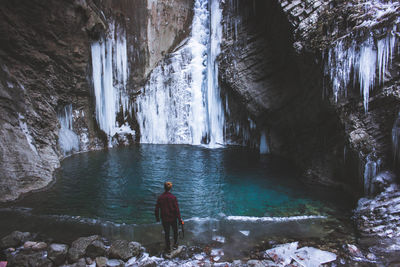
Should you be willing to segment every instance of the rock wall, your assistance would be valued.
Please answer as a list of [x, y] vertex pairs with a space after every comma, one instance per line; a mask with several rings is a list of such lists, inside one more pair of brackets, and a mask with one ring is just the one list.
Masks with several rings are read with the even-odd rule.
[[[348, 35], [360, 40], [362, 33], [372, 31], [368, 27], [362, 28], [363, 22], [374, 19], [373, 7], [369, 9], [358, 3], [350, 4], [346, 1], [295, 0], [261, 1], [245, 2], [230, 0], [225, 8], [223, 55], [220, 61], [221, 71], [220, 78], [226, 92], [233, 92], [233, 99], [245, 106], [246, 116], [253, 118], [259, 131], [267, 128], [269, 145], [272, 153], [281, 154], [294, 160], [304, 172], [307, 182], [343, 187], [358, 195], [363, 194], [365, 165], [368, 161], [367, 157], [377, 163], [379, 159], [382, 168], [392, 168], [391, 130], [399, 109], [398, 89], [398, 56], [392, 57], [393, 65], [386, 75], [384, 86], [378, 86], [370, 93], [368, 113], [364, 111], [362, 98], [357, 87], [347, 89], [347, 97], [342, 97], [336, 102], [331, 86], [329, 78], [325, 76], [327, 53], [335, 40]], [[396, 18], [396, 8], [385, 8], [389, 11], [371, 29], [383, 36], [387, 25], [393, 25]]]
[[93, 88], [91, 78], [90, 44], [108, 31], [109, 20], [117, 21], [129, 31], [128, 50], [131, 73], [129, 84], [130, 93], [134, 96], [136, 91], [145, 80], [151, 70], [163, 57], [166, 52], [170, 51], [185, 38], [191, 19], [193, 1], [188, 0], [172, 1], [129, 1], [125, 0], [113, 1], [72, 0], [62, 1], [55, 0], [47, 1], [11, 1], [5, 0], [0, 7], [0, 135], [0, 201], [14, 200], [24, 193], [44, 188], [53, 180], [53, 173], [64, 156], [61, 152], [58, 143], [60, 125], [57, 118], [66, 106], [72, 104], [72, 128], [80, 140], [79, 151], [84, 151], [104, 148], [106, 144], [104, 133], [99, 130], [95, 118]]
[[[225, 9], [225, 27], [223, 49], [223, 56], [220, 61], [221, 73], [220, 78], [226, 91], [233, 91], [234, 102], [238, 102], [243, 104], [247, 113], [255, 122], [259, 131], [266, 130], [271, 153], [280, 154], [292, 159], [302, 168], [309, 181], [334, 186], [341, 186], [345, 180], [339, 175], [331, 175], [343, 173], [345, 169], [343, 158], [343, 129], [334, 111], [327, 101], [322, 99], [322, 80], [313, 77], [316, 73], [321, 78], [320, 71], [321, 64], [314, 54], [308, 53], [299, 54], [293, 46], [295, 39], [294, 33], [295, 29], [288, 19], [278, 2], [253, 1], [253, 6], [241, 1], [235, 1], [233, 10], [229, 5]], [[239, 112], [231, 111], [233, 115]]]

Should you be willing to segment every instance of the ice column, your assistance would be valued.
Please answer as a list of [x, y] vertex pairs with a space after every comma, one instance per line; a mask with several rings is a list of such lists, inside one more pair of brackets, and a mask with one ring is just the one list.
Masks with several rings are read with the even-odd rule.
[[209, 52], [207, 60], [207, 101], [207, 110], [208, 120], [209, 144], [212, 148], [217, 145], [223, 145], [225, 141], [224, 138], [224, 110], [220, 95], [220, 90], [218, 82], [218, 65], [217, 56], [221, 53], [220, 47], [222, 36], [222, 27], [221, 23], [222, 19], [222, 10], [220, 9], [218, 0], [211, 0], [210, 11], [211, 30], [209, 46]]
[[98, 42], [94, 42], [91, 47], [93, 82], [96, 101], [96, 118], [100, 128], [106, 133], [109, 139], [109, 146], [112, 145], [111, 141], [113, 136], [117, 133], [130, 133], [134, 134], [134, 131], [130, 129], [128, 125], [118, 125], [116, 118], [121, 109], [125, 118], [129, 111], [129, 98], [126, 89], [127, 81], [129, 73], [128, 66], [126, 38], [124, 31], [120, 29], [112, 23], [109, 26], [109, 35], [105, 38], [101, 38]]
[[79, 138], [75, 132], [73, 130], [73, 120], [72, 105], [67, 105], [62, 111], [62, 112], [58, 114], [58, 118], [61, 127], [59, 131], [59, 145], [61, 150], [64, 155], [64, 156], [72, 153], [75, 152], [79, 151]]

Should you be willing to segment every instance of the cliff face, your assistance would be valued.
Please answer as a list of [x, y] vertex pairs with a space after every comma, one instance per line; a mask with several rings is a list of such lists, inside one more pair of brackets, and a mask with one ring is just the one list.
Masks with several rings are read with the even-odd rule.
[[225, 10], [225, 26], [224, 42], [222, 48], [224, 55], [221, 59], [221, 73], [220, 77], [225, 91], [233, 91], [235, 101], [245, 105], [248, 116], [255, 120], [258, 131], [266, 131], [269, 145], [271, 152], [283, 155], [294, 160], [305, 172], [311, 182], [337, 186], [344, 182], [342, 175], [344, 169], [343, 158], [343, 128], [338, 119], [333, 108], [322, 98], [323, 90], [321, 70], [321, 63], [316, 55], [309, 52], [301, 53], [297, 52], [294, 45], [296, 41], [295, 29], [282, 9], [278, 2], [254, 1], [252, 6], [240, 1], [235, 1], [234, 8], [227, 6]]
[[[255, 1], [251, 4], [240, 1], [232, 1], [225, 8], [224, 34], [223, 55], [221, 59], [221, 79], [226, 91], [233, 91], [237, 100], [245, 105], [248, 116], [253, 117], [259, 130], [266, 128], [271, 151], [292, 158], [303, 170], [308, 182], [345, 186], [352, 191], [357, 190], [359, 195], [363, 194], [367, 162], [383, 168], [391, 168], [393, 160], [391, 133], [393, 124], [396, 119], [399, 106], [398, 91], [398, 57], [396, 53], [390, 54], [392, 64], [385, 72], [384, 84], [376, 84], [374, 89], [370, 88], [369, 109], [366, 113], [363, 89], [360, 97], [359, 78], [341, 87], [347, 91], [336, 93], [328, 70], [337, 68], [328, 57], [333, 58], [337, 40], [354, 38], [360, 47], [365, 47], [366, 33], [374, 30], [375, 46], [371, 46], [371, 53], [377, 53], [379, 40], [385, 40], [386, 35], [396, 23], [396, 5], [391, 8], [380, 6], [384, 15], [374, 23], [374, 17], [378, 12], [369, 7], [369, 3], [360, 4], [338, 1], [290, 0], [273, 2]], [[343, 63], [338, 69], [358, 77], [359, 73]], [[355, 49], [354, 57], [361, 57], [363, 52]], [[376, 72], [379, 67], [377, 62]]]
[[104, 148], [106, 144], [104, 133], [99, 130], [94, 116], [95, 112], [93, 90], [91, 78], [91, 57], [90, 44], [109, 32], [109, 21], [116, 21], [129, 32], [128, 47], [132, 77], [129, 82], [129, 93], [134, 94], [136, 90], [145, 80], [150, 71], [166, 52], [170, 51], [184, 38], [191, 20], [192, 1], [90, 1], [73, 0], [65, 1], [21, 1], [3, 1], [1, 6], [0, 41], [0, 125], [0, 201], [14, 200], [23, 193], [43, 188], [52, 181], [54, 172], [63, 157], [59, 144], [60, 117], [63, 113], [65, 107], [71, 106], [72, 130], [77, 134], [79, 141], [78, 151], [84, 151]]

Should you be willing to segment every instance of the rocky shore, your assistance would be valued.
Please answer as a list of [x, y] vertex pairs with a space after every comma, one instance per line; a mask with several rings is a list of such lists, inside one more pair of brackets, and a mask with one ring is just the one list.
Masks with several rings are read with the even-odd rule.
[[224, 255], [224, 251], [211, 244], [203, 247], [195, 246], [181, 246], [167, 254], [163, 252], [161, 247], [148, 250], [137, 242], [122, 240], [108, 240], [102, 236], [96, 235], [78, 238], [70, 244], [58, 243], [50, 238], [44, 237], [34, 233], [14, 231], [1, 239], [0, 244], [1, 251], [0, 258], [0, 263], [7, 263], [7, 266], [72, 266], [76, 267], [87, 266], [115, 267], [132, 266], [142, 267], [163, 266], [300, 266], [382, 266], [376, 262], [376, 256], [370, 253], [365, 257], [357, 246], [350, 244], [346, 244], [336, 249], [326, 247], [321, 250], [310, 245], [322, 246], [317, 244], [294, 241], [289, 243], [279, 244], [272, 241], [264, 242], [249, 252], [248, 256], [238, 259], [227, 259]]

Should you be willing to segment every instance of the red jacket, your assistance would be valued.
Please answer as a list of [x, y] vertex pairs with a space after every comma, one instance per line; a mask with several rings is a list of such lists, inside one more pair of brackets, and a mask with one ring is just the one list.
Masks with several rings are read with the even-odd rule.
[[159, 215], [159, 209], [161, 209], [161, 220], [164, 222], [174, 222], [177, 218], [180, 222], [181, 221], [181, 217], [177, 199], [174, 195], [169, 192], [165, 192], [159, 196], [157, 202], [155, 209], [155, 213], [156, 219], [158, 222], [160, 218]]

